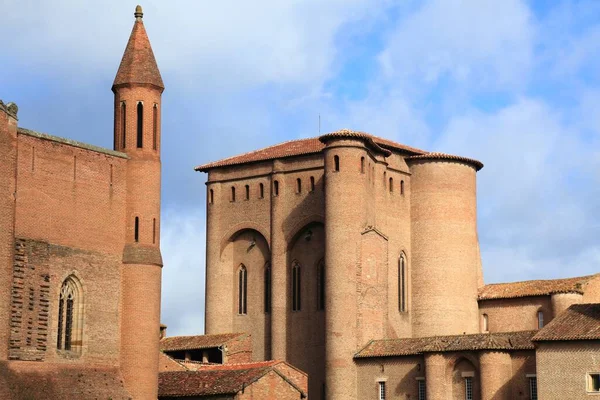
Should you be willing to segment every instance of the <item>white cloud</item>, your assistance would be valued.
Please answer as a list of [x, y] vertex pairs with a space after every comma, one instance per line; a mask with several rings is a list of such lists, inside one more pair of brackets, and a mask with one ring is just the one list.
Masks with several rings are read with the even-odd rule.
[[406, 84], [417, 85], [434, 85], [446, 77], [463, 86], [502, 89], [521, 86], [532, 63], [532, 29], [529, 8], [520, 0], [497, 1], [493, 0], [434, 0], [425, 3], [419, 10], [401, 21], [390, 37], [388, 47], [379, 55], [383, 71], [391, 79], [400, 79]]

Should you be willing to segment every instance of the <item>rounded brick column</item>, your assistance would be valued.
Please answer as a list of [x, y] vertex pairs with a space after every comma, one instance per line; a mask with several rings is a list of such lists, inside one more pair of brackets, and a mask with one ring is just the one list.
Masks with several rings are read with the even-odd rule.
[[512, 367], [510, 354], [506, 352], [494, 351], [485, 351], [480, 354], [480, 371], [481, 393], [481, 400], [511, 400], [511, 389], [509, 384], [512, 377]]
[[424, 356], [425, 362], [426, 395], [427, 400], [447, 400], [448, 396], [447, 393], [452, 390], [446, 381], [446, 366], [447, 362], [443, 354], [439, 353], [428, 353]]

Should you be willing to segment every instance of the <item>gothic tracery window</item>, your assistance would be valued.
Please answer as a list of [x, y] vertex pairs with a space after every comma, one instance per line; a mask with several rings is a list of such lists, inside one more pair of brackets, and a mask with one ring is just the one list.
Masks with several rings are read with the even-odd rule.
[[71, 351], [79, 352], [81, 348], [82, 338], [83, 300], [80, 286], [74, 276], [69, 276], [62, 284], [59, 296], [58, 317], [57, 349]]

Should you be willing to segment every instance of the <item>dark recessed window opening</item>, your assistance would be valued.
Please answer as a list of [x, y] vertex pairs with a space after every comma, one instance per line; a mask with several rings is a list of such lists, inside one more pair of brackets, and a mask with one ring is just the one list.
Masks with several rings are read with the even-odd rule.
[[336, 155], [334, 157], [334, 171], [339, 172], [340, 168], [339, 161], [339, 157], [340, 156]]
[[139, 217], [135, 217], [134, 230], [134, 238], [135, 242], [139, 242]]
[[365, 172], [365, 158], [363, 157], [361, 157], [360, 171], [363, 175]]
[[315, 190], [315, 179], [312, 175], [310, 178], [310, 190], [311, 192]]
[[156, 218], [153, 218], [153, 241], [152, 241], [154, 245], [156, 242]]
[[278, 196], [279, 194], [279, 183], [276, 179], [273, 183], [274, 196]]
[[236, 198], [235, 187], [232, 186], [231, 189], [231, 202], [235, 202]]
[[153, 149], [156, 150], [157, 148], [158, 125], [158, 105], [154, 103], [153, 112]]
[[143, 104], [142, 102], [138, 102], [137, 107], [137, 148], [142, 148], [143, 146]]
[[242, 264], [240, 267], [238, 274], [238, 314], [243, 315], [247, 314], [247, 272], [246, 267]]
[[393, 179], [391, 176], [389, 179], [389, 192], [392, 193], [393, 191]]
[[301, 193], [302, 191], [302, 183], [300, 178], [297, 178], [296, 183], [296, 191], [297, 193]]
[[209, 203], [212, 204], [214, 203], [214, 193], [213, 189], [210, 189], [209, 194]]
[[122, 147], [123, 149], [126, 148], [126, 103], [122, 101], [121, 106], [121, 127]]
[[269, 313], [271, 310], [271, 270], [270, 263], [265, 264], [264, 281], [264, 309], [265, 313]]
[[405, 181], [401, 180], [400, 185], [400, 194], [403, 195], [404, 195], [404, 182]]
[[325, 269], [324, 262], [322, 259], [317, 266], [317, 310], [325, 310]]
[[292, 311], [300, 311], [301, 307], [301, 267], [297, 260], [292, 263]]
[[264, 187], [263, 183], [260, 183], [259, 186], [259, 196], [260, 198], [264, 198]]
[[248, 200], [249, 200], [250, 196], [250, 190], [249, 185], [245, 185], [245, 199]]
[[398, 298], [399, 304], [398, 304], [400, 312], [406, 312], [406, 290], [407, 286], [406, 281], [406, 263], [404, 255], [402, 254], [399, 259], [398, 270]]

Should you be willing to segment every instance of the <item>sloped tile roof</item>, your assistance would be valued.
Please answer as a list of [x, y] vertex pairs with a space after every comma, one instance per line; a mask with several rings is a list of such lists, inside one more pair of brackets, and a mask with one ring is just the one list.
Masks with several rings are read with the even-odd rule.
[[576, 304], [572, 305], [566, 310], [555, 318], [535, 335], [533, 341], [552, 341], [575, 340], [596, 340], [600, 339], [600, 304], [596, 303], [594, 304]]
[[489, 284], [484, 286], [479, 289], [478, 300], [502, 299], [549, 295], [557, 293], [576, 293], [583, 294], [585, 284], [597, 275], [549, 280], [535, 280], [507, 283]]
[[280, 375], [293, 386], [302, 393], [303, 392], [272, 367], [282, 362], [280, 361], [272, 360], [263, 362], [236, 364], [213, 365], [201, 367], [196, 371], [185, 371], [163, 372], [159, 374], [159, 397], [178, 397], [232, 394], [240, 392], [242, 388], [247, 387], [262, 377], [269, 372], [273, 370]]
[[225, 334], [202, 335], [186, 336], [180, 336], [166, 337], [160, 340], [160, 350], [165, 351], [172, 351], [191, 350], [211, 348], [217, 347], [235, 338], [245, 335], [244, 333], [227, 333]]
[[173, 358], [161, 351], [159, 351], [159, 371], [163, 370], [167, 371], [172, 370], [180, 370], [184, 371], [188, 369], [184, 363], [179, 362]]
[[150, 84], [162, 89], [164, 89], [164, 85], [150, 43], [149, 39], [144, 26], [143, 21], [140, 19], [135, 21], [130, 37], [125, 50], [118, 70], [113, 85], [113, 89], [117, 86], [124, 84], [136, 83], [139, 84]]
[[484, 166], [483, 163], [477, 160], [465, 157], [448, 154], [444, 153], [436, 152], [431, 152], [429, 153], [411, 156], [406, 158], [407, 161], [416, 160], [445, 160], [458, 161], [473, 165], [477, 171], [481, 170]]
[[531, 340], [536, 331], [522, 331], [520, 332], [494, 333], [488, 333], [464, 335], [440, 336], [431, 337], [375, 340], [371, 341], [355, 355], [355, 358], [383, 357], [416, 355], [431, 352], [447, 352], [462, 351], [485, 350], [505, 350], [509, 351], [522, 350], [530, 350], [535, 349]]
[[198, 166], [194, 170], [205, 172], [213, 168], [243, 164], [302, 155], [306, 155], [320, 153], [326, 145], [320, 139], [326, 140], [327, 137], [341, 136], [348, 136], [364, 138], [369, 140], [378, 146], [387, 149], [404, 151], [410, 154], [425, 154], [425, 151], [401, 144], [363, 132], [352, 131], [344, 129], [323, 136], [289, 141], [239, 155], [227, 158]]

